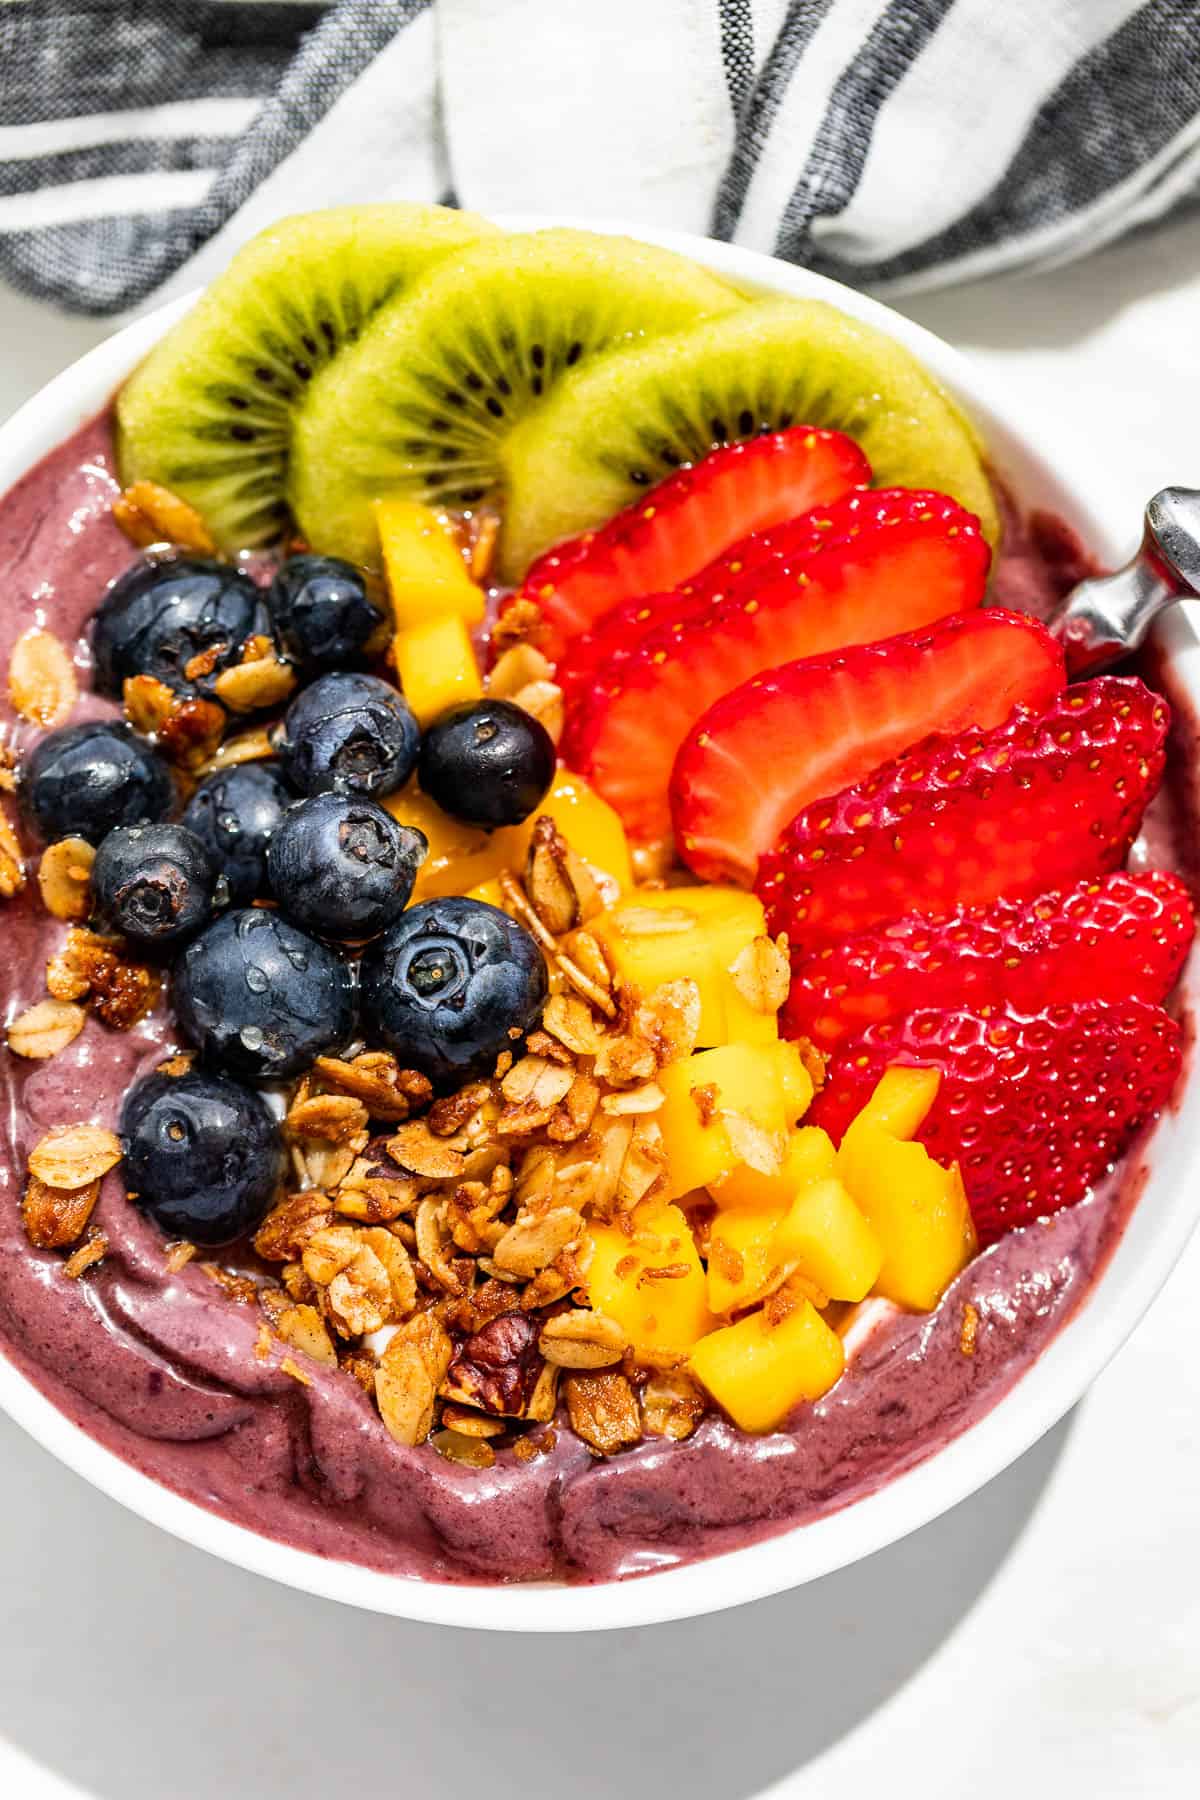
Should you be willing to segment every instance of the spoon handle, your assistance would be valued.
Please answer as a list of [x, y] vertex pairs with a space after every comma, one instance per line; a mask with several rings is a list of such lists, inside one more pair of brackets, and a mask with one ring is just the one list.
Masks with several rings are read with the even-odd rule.
[[1049, 627], [1064, 649], [1071, 678], [1099, 673], [1140, 646], [1156, 616], [1179, 598], [1200, 597], [1200, 490], [1172, 486], [1157, 493], [1146, 506], [1142, 543], [1133, 558], [1116, 573], [1083, 581], [1070, 594]]

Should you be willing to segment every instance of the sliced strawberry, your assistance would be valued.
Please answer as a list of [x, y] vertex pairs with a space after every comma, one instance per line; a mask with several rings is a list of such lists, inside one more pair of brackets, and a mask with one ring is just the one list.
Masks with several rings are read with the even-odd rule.
[[1101, 677], [1067, 689], [1041, 713], [1019, 706], [1004, 724], [989, 731], [934, 737], [834, 797], [803, 808], [761, 863], [757, 887], [773, 931], [786, 930], [793, 945], [808, 950], [913, 912], [943, 915], [959, 905], [984, 905], [1001, 896], [1021, 898], [1120, 867], [1163, 770], [1169, 713], [1167, 703], [1134, 678]]
[[672, 591], [636, 595], [605, 612], [590, 629], [569, 641], [557, 665], [556, 678], [569, 704], [581, 696], [607, 663], [609, 679], [650, 635], [665, 627], [677, 628], [728, 600], [754, 598], [769, 571], [772, 581], [794, 581], [810, 555], [854, 540], [870, 527], [887, 525], [895, 518], [899, 490], [856, 489], [779, 525], [747, 535]]
[[978, 1011], [925, 1009], [872, 1028], [840, 1049], [804, 1122], [822, 1125], [838, 1140], [889, 1064], [939, 1068], [944, 1078], [918, 1138], [938, 1162], [958, 1161], [977, 1230], [984, 1241], [1079, 1200], [1108, 1172], [1139, 1129], [1153, 1119], [1169, 1100], [1183, 1061], [1181, 1028], [1160, 1008], [1143, 1000], [1088, 1001], [1025, 1012], [1006, 1006]]
[[938, 923], [915, 914], [796, 959], [782, 1023], [786, 1036], [810, 1039], [826, 1052], [861, 1032], [925, 1007], [992, 1007], [1010, 1004], [1026, 1011], [1084, 999], [1162, 1001], [1176, 982], [1194, 935], [1194, 915], [1186, 887], [1176, 876], [1159, 870], [1136, 875], [1122, 871], [1024, 900], [998, 899], [986, 907], [959, 908]]
[[570, 717], [564, 745], [565, 758], [615, 806], [631, 834], [643, 840], [665, 836], [670, 828], [667, 784], [676, 753], [694, 723], [720, 696], [778, 664], [921, 627], [981, 603], [990, 555], [975, 518], [943, 495], [893, 489], [884, 509], [864, 528], [808, 555], [795, 568], [787, 558], [764, 565], [762, 579], [732, 593], [690, 622], [654, 631], [620, 666], [606, 664]]
[[986, 730], [1003, 722], [1017, 703], [1041, 710], [1066, 684], [1062, 649], [1044, 628], [1028, 616], [996, 609], [978, 609], [938, 621], [928, 629], [789, 664], [766, 673], [725, 695], [698, 720], [676, 757], [669, 792], [676, 845], [685, 863], [703, 880], [753, 883], [760, 859], [801, 807], [850, 785], [933, 732], [956, 733], [970, 727]]
[[599, 530], [586, 533], [546, 553], [531, 566], [518, 596], [538, 604], [547, 628], [544, 646], [551, 657], [559, 656], [565, 644], [615, 605], [630, 597], [673, 589], [745, 535], [822, 506], [851, 489], [868, 485], [871, 467], [853, 440], [839, 432], [801, 425], [716, 449], [697, 464], [675, 472]]

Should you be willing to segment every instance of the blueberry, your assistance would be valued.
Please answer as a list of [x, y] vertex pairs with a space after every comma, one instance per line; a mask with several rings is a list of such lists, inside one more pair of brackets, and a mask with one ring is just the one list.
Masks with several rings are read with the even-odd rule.
[[366, 950], [361, 966], [362, 1006], [370, 1027], [406, 1066], [422, 1072], [437, 1086], [446, 1087], [491, 1074], [500, 1052], [515, 1049], [518, 1039], [535, 1026], [547, 998], [548, 976], [542, 952], [529, 933], [499, 909], [461, 896], [425, 902], [409, 909], [389, 931]]
[[428, 845], [423, 833], [399, 824], [373, 801], [326, 792], [301, 801], [291, 808], [273, 835], [267, 854], [267, 875], [272, 894], [289, 919], [320, 936], [349, 943], [365, 942], [391, 924], [403, 912]]
[[510, 700], [496, 699], [458, 704], [441, 714], [425, 734], [419, 754], [418, 777], [421, 788], [445, 813], [484, 828], [520, 824], [536, 809], [552, 783], [556, 766], [556, 752], [553, 740], [541, 723]]
[[398, 690], [378, 677], [348, 671], [322, 675], [294, 699], [286, 714], [280, 751], [286, 777], [298, 793], [308, 795], [329, 791], [347, 792], [366, 797], [387, 794], [405, 783], [416, 761], [420, 734], [416, 719]]
[[307, 1068], [318, 1054], [342, 1047], [352, 1033], [356, 1013], [352, 971], [338, 955], [266, 908], [245, 908], [221, 916], [189, 944], [176, 964], [172, 984], [172, 1001], [180, 1029], [206, 1060], [248, 1081], [265, 1081], [295, 1075]]
[[283, 1174], [283, 1149], [279, 1131], [266, 1105], [257, 1095], [222, 1075], [191, 1071], [178, 1077], [156, 1073], [136, 1083], [125, 1097], [120, 1122], [126, 1180], [136, 1207], [148, 1213], [165, 1235], [209, 1246], [224, 1244], [257, 1228], [269, 1208]]
[[[239, 661], [247, 638], [271, 633], [270, 615], [263, 594], [249, 577], [228, 565], [206, 560], [180, 559], [157, 564], [140, 563], [118, 578], [101, 603], [91, 624], [95, 688], [102, 693], [119, 697], [125, 680], [141, 674], [152, 676], [174, 690], [186, 694], [212, 694], [217, 674]], [[207, 651], [204, 668], [190, 675], [187, 666]]]
[[21, 800], [25, 811], [47, 843], [66, 836], [79, 836], [96, 845], [117, 826], [151, 823], [163, 818], [172, 808], [176, 793], [166, 764], [124, 723], [87, 723], [50, 733], [37, 744], [26, 762], [21, 779]]
[[200, 784], [184, 812], [183, 824], [203, 840], [226, 881], [230, 903], [244, 906], [266, 892], [266, 845], [293, 799], [275, 762], [244, 763], [214, 774]]
[[138, 943], [165, 947], [180, 943], [205, 924], [211, 915], [218, 870], [206, 846], [193, 832], [175, 823], [114, 828], [100, 843], [92, 869], [92, 887], [101, 916], [113, 928]]
[[363, 574], [351, 564], [333, 557], [305, 554], [290, 558], [279, 568], [267, 596], [278, 639], [289, 658], [306, 670], [337, 669], [354, 660], [384, 621], [384, 614], [368, 599]]

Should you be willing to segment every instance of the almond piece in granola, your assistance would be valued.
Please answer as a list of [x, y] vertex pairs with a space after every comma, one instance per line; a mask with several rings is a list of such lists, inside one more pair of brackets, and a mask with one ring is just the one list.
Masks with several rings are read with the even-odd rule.
[[215, 553], [216, 545], [201, 516], [191, 504], [160, 484], [145, 479], [132, 482], [112, 503], [112, 514], [117, 525], [132, 542], [142, 548], [155, 544], [171, 544], [209, 557]]
[[332, 1340], [317, 1308], [307, 1304], [284, 1307], [274, 1320], [274, 1331], [284, 1342], [318, 1362], [331, 1366], [337, 1366], [337, 1354]]
[[13, 898], [25, 885], [25, 871], [22, 850], [15, 830], [6, 812], [0, 807], [0, 897]]
[[79, 1189], [102, 1177], [121, 1160], [122, 1150], [120, 1141], [113, 1132], [97, 1125], [84, 1123], [57, 1127], [46, 1133], [29, 1154], [28, 1165], [30, 1172], [49, 1186], [70, 1190]]
[[58, 919], [77, 922], [86, 919], [91, 909], [91, 873], [96, 851], [89, 843], [79, 837], [68, 837], [51, 844], [44, 852], [40, 860], [37, 876], [42, 903], [50, 914]]
[[432, 1428], [435, 1398], [454, 1354], [449, 1334], [433, 1314], [425, 1312], [414, 1315], [393, 1334], [375, 1371], [375, 1393], [383, 1423], [394, 1441], [412, 1447], [424, 1441]]
[[640, 1441], [642, 1434], [640, 1410], [632, 1386], [624, 1375], [614, 1372], [568, 1376], [564, 1387], [572, 1430], [598, 1456], [609, 1456]]
[[25, 1059], [44, 1060], [54, 1057], [78, 1036], [87, 1018], [84, 1009], [75, 1002], [49, 998], [32, 1005], [8, 1026], [7, 1040], [10, 1050]]
[[520, 1279], [529, 1279], [554, 1260], [561, 1250], [583, 1234], [583, 1218], [573, 1208], [559, 1206], [541, 1214], [521, 1214], [503, 1235], [492, 1254], [492, 1261], [500, 1271]]
[[100, 1180], [96, 1179], [76, 1188], [66, 1189], [52, 1186], [32, 1175], [26, 1185], [21, 1207], [23, 1227], [30, 1243], [39, 1248], [62, 1248], [76, 1243], [86, 1229], [100, 1192]]
[[18, 637], [12, 652], [9, 669], [9, 695], [14, 709], [29, 722], [45, 728], [59, 727], [70, 715], [79, 696], [75, 667], [67, 650], [56, 636], [40, 627], [30, 627]]
[[566, 1368], [588, 1370], [608, 1367], [620, 1361], [630, 1344], [624, 1329], [605, 1314], [585, 1309], [572, 1309], [555, 1315], [544, 1323], [539, 1340], [539, 1348], [546, 1360]]

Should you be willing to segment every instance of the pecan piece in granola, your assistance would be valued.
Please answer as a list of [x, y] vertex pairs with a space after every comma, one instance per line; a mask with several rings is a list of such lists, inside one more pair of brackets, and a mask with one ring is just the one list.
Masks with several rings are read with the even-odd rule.
[[539, 1322], [522, 1312], [502, 1313], [466, 1339], [448, 1367], [441, 1391], [443, 1397], [491, 1414], [506, 1416], [523, 1416], [532, 1399], [544, 1366], [538, 1347]]

